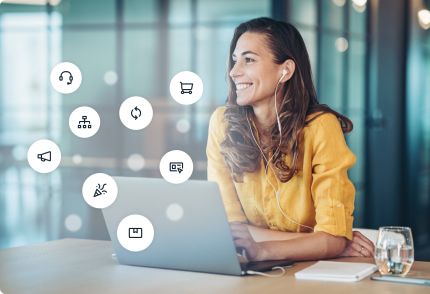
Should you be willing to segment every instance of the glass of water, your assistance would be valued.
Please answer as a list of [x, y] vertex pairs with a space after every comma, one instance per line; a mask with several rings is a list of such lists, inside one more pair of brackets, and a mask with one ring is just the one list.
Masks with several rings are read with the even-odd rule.
[[377, 266], [381, 275], [390, 275], [405, 276], [409, 271], [414, 261], [414, 251], [413, 240], [411, 230], [409, 227], [401, 227], [389, 226], [387, 227], [380, 227], [376, 247], [374, 258]]

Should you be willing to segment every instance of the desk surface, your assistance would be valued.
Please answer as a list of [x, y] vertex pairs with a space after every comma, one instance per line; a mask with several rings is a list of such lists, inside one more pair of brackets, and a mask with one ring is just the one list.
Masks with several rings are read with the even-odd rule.
[[[64, 239], [37, 245], [0, 250], [0, 289], [4, 294], [17, 293], [288, 293], [421, 293], [429, 293], [430, 287], [373, 281], [368, 278], [359, 282], [351, 283], [324, 282], [296, 280], [293, 273], [312, 264], [314, 262], [304, 262], [296, 263], [294, 267], [287, 270], [287, 274], [280, 278], [271, 278], [256, 276], [239, 277], [200, 273], [127, 266], [120, 265], [111, 257], [112, 249], [109, 241], [102, 241], [71, 239]], [[430, 262], [415, 262], [411, 271], [430, 273]], [[373, 262], [371, 258], [342, 258], [338, 261]]]

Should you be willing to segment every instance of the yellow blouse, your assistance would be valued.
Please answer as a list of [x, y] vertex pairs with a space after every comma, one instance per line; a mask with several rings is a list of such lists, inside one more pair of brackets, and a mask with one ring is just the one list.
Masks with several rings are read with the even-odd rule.
[[[333, 114], [322, 114], [303, 128], [304, 132], [302, 169], [291, 179], [284, 184], [278, 180], [270, 167], [266, 177], [262, 158], [259, 170], [252, 173], [244, 173], [243, 183], [235, 183], [220, 151], [220, 145], [224, 140], [227, 123], [224, 119], [225, 107], [218, 107], [210, 118], [208, 140], [206, 149], [208, 160], [208, 180], [218, 182], [223, 201], [229, 221], [241, 221], [257, 226], [281, 231], [296, 232], [310, 231], [296, 223], [315, 228], [314, 231], [323, 231], [336, 236], [344, 236], [352, 240], [352, 230], [355, 189], [348, 177], [347, 170], [355, 164], [355, 157], [347, 145], [339, 122]], [[278, 207], [275, 188], [279, 194], [280, 205], [288, 218], [283, 215]]]

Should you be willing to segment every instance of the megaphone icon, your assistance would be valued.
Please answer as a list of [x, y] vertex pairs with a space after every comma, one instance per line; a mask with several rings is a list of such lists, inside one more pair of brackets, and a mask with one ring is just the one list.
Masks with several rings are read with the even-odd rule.
[[44, 153], [38, 154], [37, 153], [37, 158], [41, 160], [43, 162], [47, 161], [51, 161], [51, 151], [49, 151]]

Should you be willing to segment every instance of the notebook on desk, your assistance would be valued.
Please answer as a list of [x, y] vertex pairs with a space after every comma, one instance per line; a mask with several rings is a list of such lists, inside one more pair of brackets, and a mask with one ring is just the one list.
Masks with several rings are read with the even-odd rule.
[[377, 270], [377, 266], [375, 264], [363, 263], [341, 262], [329, 261], [320, 261], [301, 271], [294, 274], [297, 279], [310, 280], [328, 281], [345, 282], [353, 282], [358, 281], [368, 276], [373, 273]]

